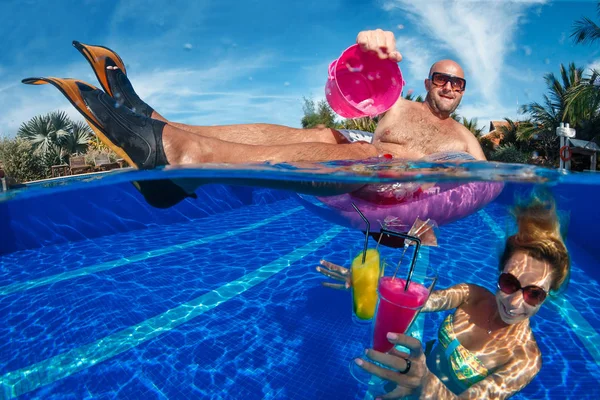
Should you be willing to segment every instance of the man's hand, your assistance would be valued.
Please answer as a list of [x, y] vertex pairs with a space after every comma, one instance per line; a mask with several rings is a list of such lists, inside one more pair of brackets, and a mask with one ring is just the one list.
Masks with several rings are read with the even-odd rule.
[[373, 51], [377, 53], [380, 59], [389, 59], [396, 62], [400, 62], [402, 60], [402, 56], [396, 48], [396, 41], [393, 33], [389, 31], [384, 31], [380, 29], [369, 31], [363, 31], [358, 34], [357, 39], [357, 43], [363, 51]]
[[323, 282], [322, 285], [326, 287], [343, 290], [348, 290], [351, 286], [351, 280], [350, 273], [349, 269], [340, 266], [332, 263], [325, 260], [321, 260], [320, 263], [324, 268], [320, 267], [316, 267], [317, 271], [326, 276], [333, 279], [344, 282], [344, 284], [336, 284], [327, 282]]

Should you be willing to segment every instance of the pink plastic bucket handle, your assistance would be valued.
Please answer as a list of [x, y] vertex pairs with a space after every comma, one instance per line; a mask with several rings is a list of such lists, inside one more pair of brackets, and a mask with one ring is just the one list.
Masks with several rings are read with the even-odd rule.
[[330, 63], [328, 70], [328, 79], [331, 80], [335, 80], [335, 74], [334, 70], [337, 64], [338, 59], [337, 61], [337, 59]]

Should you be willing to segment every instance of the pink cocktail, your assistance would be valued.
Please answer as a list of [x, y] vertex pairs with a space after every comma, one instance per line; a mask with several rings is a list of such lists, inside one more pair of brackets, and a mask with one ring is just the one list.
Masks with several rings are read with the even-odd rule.
[[[382, 276], [379, 280], [377, 289], [378, 299], [375, 315], [372, 321], [372, 347], [375, 351], [386, 353], [393, 349], [394, 345], [387, 338], [388, 333], [407, 334], [413, 323], [426, 303], [437, 282], [437, 272], [431, 265], [404, 265], [386, 260], [382, 264]], [[352, 376], [360, 382], [367, 385], [371, 394], [376, 397], [387, 392], [386, 385], [387, 381], [371, 374], [361, 367], [352, 359], [349, 366]], [[361, 354], [359, 358], [383, 368], [390, 368]], [[406, 277], [410, 277], [408, 285]], [[417, 259], [415, 254], [413, 261]]]
[[414, 281], [409, 284], [408, 290], [405, 291], [406, 280], [401, 278], [394, 278], [389, 276], [385, 276], [380, 279], [378, 289], [380, 298], [375, 319], [373, 338], [373, 348], [378, 351], [383, 352], [387, 352], [392, 349], [394, 345], [387, 339], [387, 334], [391, 332], [404, 334], [406, 332], [428, 299], [429, 293], [429, 289], [423, 285]]

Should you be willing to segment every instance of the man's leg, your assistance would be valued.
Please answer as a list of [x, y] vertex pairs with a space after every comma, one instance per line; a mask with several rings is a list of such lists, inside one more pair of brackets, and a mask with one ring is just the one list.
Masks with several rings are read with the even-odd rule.
[[263, 162], [282, 163], [286, 162], [342, 160], [363, 159], [377, 156], [378, 152], [372, 144], [365, 142], [359, 142], [347, 144], [311, 143], [297, 143], [281, 145], [253, 145], [229, 142], [211, 137], [206, 137], [183, 130], [167, 124], [163, 128], [162, 137], [165, 154], [169, 164], [175, 165], [207, 163], [211, 162], [226, 163], [244, 163]]
[[169, 121], [163, 118], [165, 122], [174, 127], [206, 137], [211, 137], [220, 139], [224, 141], [244, 144], [261, 145], [281, 145], [293, 143], [318, 143], [339, 144], [348, 143], [347, 139], [335, 129], [325, 128], [301, 129], [279, 125], [258, 123], [256, 124], [247, 124], [216, 126], [193, 126]]
[[335, 144], [348, 143], [347, 139], [336, 130], [328, 128], [300, 129], [271, 124], [247, 124], [216, 126], [195, 126], [169, 121], [140, 98], [137, 94], [128, 78], [117, 66], [106, 68], [106, 78], [110, 85], [110, 92], [116, 100], [136, 112], [167, 123], [173, 127], [206, 137], [218, 138], [224, 141], [236, 143], [258, 145], [281, 145], [293, 143], [322, 143]]
[[73, 45], [89, 62], [105, 92], [117, 102], [139, 114], [166, 122], [178, 128], [199, 134], [205, 137], [212, 137], [227, 141], [246, 144], [269, 145], [314, 142], [335, 144], [348, 142], [338, 131], [330, 129], [315, 129], [307, 130], [291, 128], [277, 125], [261, 124], [235, 125], [217, 127], [201, 126], [193, 126], [169, 121], [141, 99], [136, 93], [127, 76], [124, 62], [117, 53], [107, 47], [88, 45], [74, 40]]

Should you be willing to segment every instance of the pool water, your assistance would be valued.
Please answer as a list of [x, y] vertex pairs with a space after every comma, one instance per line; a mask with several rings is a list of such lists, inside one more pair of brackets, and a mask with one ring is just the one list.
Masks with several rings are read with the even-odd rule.
[[[365, 389], [349, 374], [348, 363], [369, 345], [369, 329], [351, 323], [350, 293], [321, 287], [323, 277], [314, 270], [321, 258], [349, 266], [349, 248], [362, 241], [363, 233], [330, 223], [303, 208], [291, 192], [220, 185], [208, 185], [198, 192], [199, 198], [164, 211], [147, 207], [134, 189], [117, 174], [106, 174], [102, 185], [92, 182], [44, 188], [33, 196], [19, 195], [0, 203], [3, 239], [0, 255], [0, 398], [108, 398], [307, 399], [334, 398], [365, 399]], [[559, 209], [571, 212], [572, 225], [578, 229], [581, 219], [589, 223], [589, 233], [570, 230], [567, 243], [572, 259], [571, 281], [566, 293], [546, 303], [531, 323], [543, 356], [543, 368], [535, 379], [515, 399], [596, 399], [600, 394], [600, 312], [600, 257], [581, 237], [595, 234], [599, 220], [583, 214], [588, 206], [573, 207], [579, 192], [598, 193], [598, 185], [558, 185]], [[515, 192], [527, 190], [532, 186], [510, 182], [498, 200], [466, 218], [441, 228], [437, 247], [424, 248], [418, 261], [438, 268], [440, 288], [460, 282], [472, 282], [494, 290], [498, 257], [505, 235], [515, 228], [507, 211]], [[423, 319], [423, 341], [435, 338], [445, 313], [426, 313]], [[382, 257], [399, 257], [399, 249], [382, 248]]]

